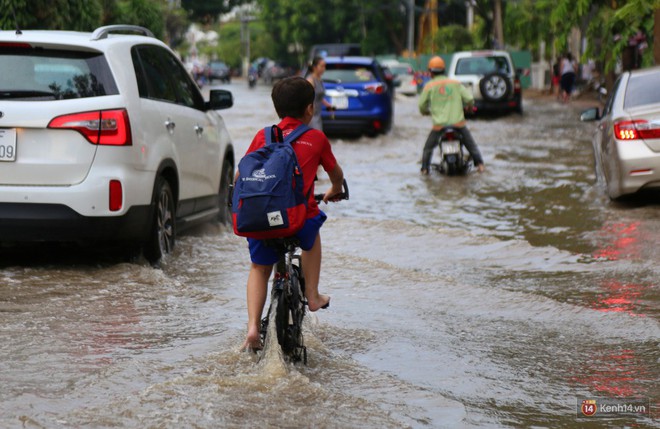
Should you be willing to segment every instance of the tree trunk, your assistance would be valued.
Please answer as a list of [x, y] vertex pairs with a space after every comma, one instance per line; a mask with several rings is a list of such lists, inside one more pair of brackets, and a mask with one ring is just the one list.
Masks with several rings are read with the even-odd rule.
[[494, 9], [494, 36], [496, 48], [500, 49], [504, 49], [503, 21], [502, 18], [502, 0], [495, 0]]

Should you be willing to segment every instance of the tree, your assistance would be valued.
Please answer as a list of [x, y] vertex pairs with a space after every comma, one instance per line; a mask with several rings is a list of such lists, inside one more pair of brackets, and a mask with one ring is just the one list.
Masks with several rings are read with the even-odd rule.
[[204, 24], [210, 24], [216, 22], [220, 15], [231, 11], [236, 6], [251, 2], [248, 0], [182, 0], [181, 2], [182, 8], [188, 11], [192, 20]]
[[98, 27], [102, 21], [102, 7], [99, 0], [0, 0], [0, 29], [13, 29], [17, 28], [26, 29], [63, 29], [81, 31], [90, 31]]
[[606, 71], [612, 71], [621, 59], [623, 54], [630, 46], [629, 42], [639, 31], [643, 34], [650, 49], [639, 50], [639, 66], [650, 66], [653, 62], [653, 37], [654, 14], [656, 9], [660, 8], [660, 0], [620, 0], [616, 1], [604, 0], [557, 0], [555, 7], [551, 14], [550, 25], [557, 35], [556, 46], [561, 49], [565, 49], [567, 45], [567, 36], [572, 27], [580, 27], [586, 17], [589, 17], [586, 30], [586, 36], [589, 41], [585, 55], [603, 62]]
[[313, 44], [326, 43], [360, 43], [365, 54], [374, 54], [400, 52], [405, 47], [406, 33], [406, 9], [400, 0], [325, 0], [321, 7], [317, 0], [256, 0], [261, 10], [260, 18], [273, 40], [274, 50], [269, 56], [293, 63], [304, 64], [306, 57], [306, 53]]

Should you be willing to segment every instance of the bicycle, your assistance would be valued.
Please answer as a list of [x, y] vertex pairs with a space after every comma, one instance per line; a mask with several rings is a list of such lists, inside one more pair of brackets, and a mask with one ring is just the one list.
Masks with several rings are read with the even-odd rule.
[[[304, 274], [302, 270], [301, 257], [298, 252], [299, 240], [295, 237], [288, 237], [284, 238], [267, 240], [267, 245], [274, 247], [280, 256], [273, 277], [268, 314], [262, 319], [260, 333], [263, 346], [268, 348], [269, 321], [274, 320], [278, 343], [285, 358], [292, 362], [303, 362], [306, 366], [307, 360], [307, 353], [303, 337], [303, 321], [306, 307]], [[336, 196], [332, 201], [349, 200], [349, 191], [345, 179], [343, 185], [344, 191]], [[323, 199], [324, 194], [315, 194], [317, 202]]]

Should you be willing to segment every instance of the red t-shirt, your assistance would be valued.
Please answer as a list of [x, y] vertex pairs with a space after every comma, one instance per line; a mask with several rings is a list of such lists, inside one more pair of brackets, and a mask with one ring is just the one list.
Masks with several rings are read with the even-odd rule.
[[[335, 167], [337, 163], [328, 140], [324, 133], [315, 129], [311, 129], [306, 132], [296, 141], [292, 145], [295, 152], [302, 171], [304, 186], [304, 193], [309, 195], [307, 214], [307, 218], [311, 218], [317, 216], [320, 212], [318, 205], [314, 197], [314, 182], [319, 165], [321, 165], [326, 172], [332, 171]], [[303, 122], [291, 117], [285, 117], [278, 125], [283, 132], [283, 136], [285, 137]], [[246, 152], [246, 154], [254, 151], [265, 145], [265, 135], [262, 128], [255, 136]]]

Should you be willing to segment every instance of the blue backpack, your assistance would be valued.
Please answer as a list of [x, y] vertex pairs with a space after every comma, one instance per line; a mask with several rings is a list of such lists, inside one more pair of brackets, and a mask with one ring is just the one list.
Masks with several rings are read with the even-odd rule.
[[[236, 235], [258, 239], [280, 238], [295, 235], [303, 226], [306, 221], [308, 196], [304, 195], [304, 184], [301, 170], [291, 143], [311, 128], [303, 123], [295, 129], [281, 142], [282, 131], [275, 125], [264, 129], [266, 144], [257, 150], [245, 155], [238, 164], [238, 178], [235, 184], [232, 200], [232, 215], [234, 231]], [[278, 132], [278, 136], [273, 136], [273, 131]]]

